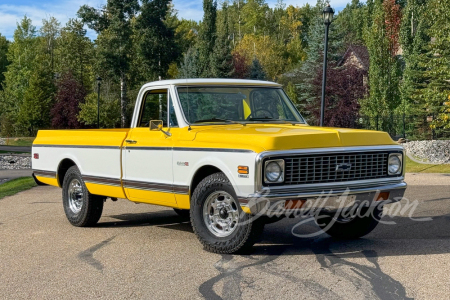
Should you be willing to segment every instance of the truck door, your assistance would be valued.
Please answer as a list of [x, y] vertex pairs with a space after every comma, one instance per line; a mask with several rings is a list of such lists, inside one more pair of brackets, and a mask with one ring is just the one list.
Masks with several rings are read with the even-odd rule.
[[[176, 122], [176, 118], [174, 114], [170, 113], [172, 104], [170, 96], [170, 90], [167, 88], [158, 88], [149, 90], [144, 94], [137, 117], [136, 127], [131, 129], [125, 143], [125, 148], [123, 152], [124, 165], [123, 183], [127, 197], [132, 201], [149, 203], [170, 206], [176, 204], [175, 197], [173, 191], [172, 146], [173, 137], [170, 132], [169, 124]], [[150, 130], [150, 121], [155, 121], [160, 119], [163, 124], [162, 130]]]

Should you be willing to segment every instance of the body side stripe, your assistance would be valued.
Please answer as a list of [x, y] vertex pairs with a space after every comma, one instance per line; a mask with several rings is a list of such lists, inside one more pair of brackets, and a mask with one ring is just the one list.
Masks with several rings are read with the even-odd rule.
[[[129, 150], [146, 150], [165, 151], [169, 150], [178, 151], [182, 151], [215, 152], [225, 152], [246, 153], [254, 153], [253, 150], [244, 149], [222, 148], [205, 148], [183, 147], [132, 147], [128, 146], [122, 148]], [[40, 144], [33, 144], [32, 147], [39, 148], [39, 147], [50, 148], [52, 147], [57, 148], [78, 148], [99, 149], [120, 149], [120, 146], [101, 146], [79, 145], [62, 145]]]
[[65, 145], [47, 144], [33, 144], [32, 147], [42, 147], [47, 148], [51, 147], [58, 148], [80, 148], [99, 149], [119, 149], [122, 147], [118, 146], [99, 146], [81, 145]]
[[56, 178], [56, 172], [52, 171], [42, 170], [33, 169], [33, 174], [34, 172], [35, 176], [45, 177], [52, 178]]

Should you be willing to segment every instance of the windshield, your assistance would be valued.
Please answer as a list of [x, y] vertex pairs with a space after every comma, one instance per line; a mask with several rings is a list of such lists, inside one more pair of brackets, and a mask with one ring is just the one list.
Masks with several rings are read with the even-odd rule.
[[259, 87], [179, 87], [177, 90], [183, 111], [187, 121], [191, 124], [214, 123], [252, 123], [256, 122], [273, 123], [305, 123], [304, 120], [281, 88]]

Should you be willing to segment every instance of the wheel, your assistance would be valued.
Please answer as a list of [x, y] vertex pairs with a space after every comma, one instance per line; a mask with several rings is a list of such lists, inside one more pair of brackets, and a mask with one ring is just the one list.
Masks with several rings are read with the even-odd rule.
[[105, 197], [94, 195], [88, 191], [85, 185], [80, 172], [76, 166], [72, 166], [67, 172], [64, 177], [62, 192], [64, 211], [69, 222], [73, 225], [79, 227], [86, 227], [95, 225], [101, 217]]
[[185, 218], [189, 218], [190, 214], [190, 211], [186, 209], [178, 209], [174, 208], [174, 211], [181, 217]]
[[382, 215], [383, 210], [380, 206], [372, 207], [362, 207], [352, 216], [348, 216], [344, 217], [341, 215], [336, 216], [332, 214], [321, 213], [316, 216], [316, 222], [322, 230], [323, 230], [329, 235], [335, 238], [344, 239], [356, 239], [368, 234], [376, 228]]
[[233, 188], [226, 176], [222, 173], [215, 173], [203, 179], [195, 189], [191, 199], [191, 223], [194, 231], [200, 241], [203, 245], [205, 250], [216, 253], [227, 254], [249, 251], [261, 235], [265, 224], [258, 219], [252, 220], [250, 215], [243, 212], [237, 200], [237, 197]]

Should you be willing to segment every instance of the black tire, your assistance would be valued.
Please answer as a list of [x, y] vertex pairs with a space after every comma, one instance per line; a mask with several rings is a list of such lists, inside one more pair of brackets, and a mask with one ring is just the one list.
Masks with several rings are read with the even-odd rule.
[[[76, 166], [72, 166], [67, 172], [64, 177], [62, 192], [63, 204], [65, 213], [68, 220], [73, 226], [82, 227], [87, 227], [95, 225], [99, 220], [102, 214], [105, 197], [91, 194], [87, 189], [83, 180], [80, 172]], [[69, 194], [74, 190], [78, 191], [71, 193], [77, 195], [72, 197], [77, 199], [73, 202]], [[71, 184], [75, 184], [76, 188], [71, 188]], [[75, 202], [80, 205], [74, 208]]]
[[205, 250], [215, 253], [225, 254], [240, 253], [245, 253], [249, 252], [254, 244], [259, 240], [264, 228], [264, 223], [259, 219], [251, 220], [251, 215], [244, 213], [239, 205], [235, 208], [239, 213], [239, 219], [233, 232], [229, 235], [224, 237], [218, 236], [211, 231], [205, 221], [203, 214], [205, 203], [209, 196], [217, 192], [224, 192], [234, 198], [233, 200], [237, 202], [237, 197], [233, 188], [227, 177], [222, 173], [215, 173], [204, 178], [195, 189], [191, 199], [191, 223], [195, 234], [203, 245]]
[[190, 216], [190, 211], [186, 209], [177, 209], [175, 208], [173, 209], [180, 217], [185, 218], [189, 218]]
[[349, 219], [345, 220], [341, 220], [336, 216], [324, 213], [316, 215], [316, 222], [322, 230], [332, 237], [340, 239], [356, 239], [368, 234], [376, 228], [382, 215], [383, 210], [382, 207], [376, 206], [370, 207], [363, 207], [356, 215]]

